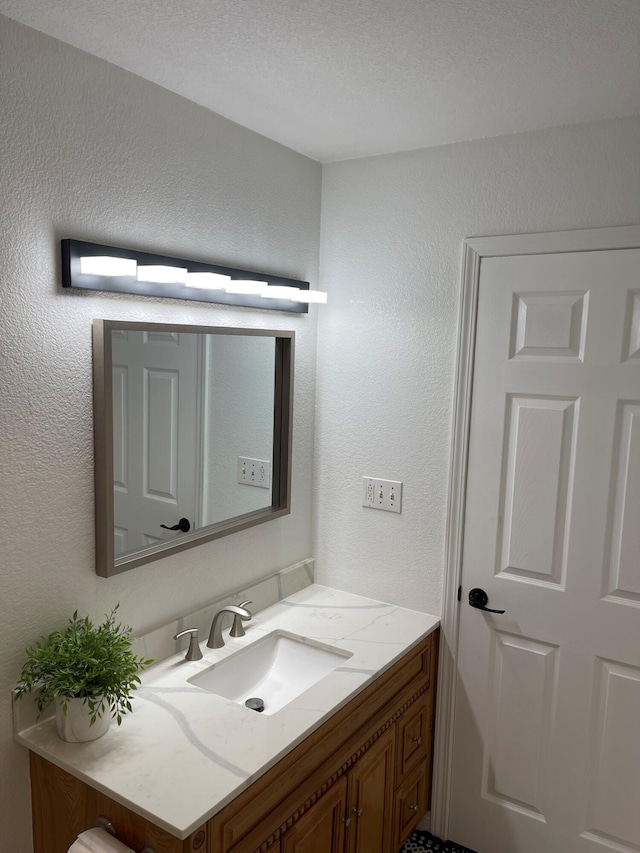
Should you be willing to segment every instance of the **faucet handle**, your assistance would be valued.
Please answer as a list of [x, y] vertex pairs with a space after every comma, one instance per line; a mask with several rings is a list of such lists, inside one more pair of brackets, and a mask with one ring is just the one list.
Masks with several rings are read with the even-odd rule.
[[198, 628], [189, 628], [177, 633], [173, 638], [177, 640], [186, 635], [190, 635], [190, 641], [188, 650], [185, 657], [185, 661], [193, 661], [202, 659], [203, 655], [198, 642]]
[[230, 632], [230, 636], [235, 637], [241, 637], [246, 635], [242, 621], [250, 621], [252, 617], [252, 613], [248, 610], [247, 605], [252, 604], [252, 600], [246, 600], [239, 605], [239, 608], [245, 611], [248, 615], [244, 616], [238, 613], [235, 613], [232, 627]]

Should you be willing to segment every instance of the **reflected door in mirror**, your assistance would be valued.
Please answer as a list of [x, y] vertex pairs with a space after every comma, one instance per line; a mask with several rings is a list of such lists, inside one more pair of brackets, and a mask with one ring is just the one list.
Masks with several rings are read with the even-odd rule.
[[116, 330], [112, 332], [113, 388], [114, 548], [117, 557], [182, 535], [169, 529], [185, 518], [194, 524], [199, 501], [196, 472], [199, 440], [198, 417], [202, 390], [199, 375], [201, 341], [199, 336], [174, 332]]
[[275, 341], [274, 337], [204, 334], [148, 328], [111, 330], [113, 432], [113, 530], [115, 558], [133, 554], [210, 526], [272, 506], [270, 477], [262, 487], [239, 482], [239, 459], [254, 459], [270, 473], [273, 463], [275, 379]]

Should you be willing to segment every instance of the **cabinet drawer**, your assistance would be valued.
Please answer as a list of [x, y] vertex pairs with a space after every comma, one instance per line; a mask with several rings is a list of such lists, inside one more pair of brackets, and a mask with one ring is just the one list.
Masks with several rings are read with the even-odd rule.
[[429, 782], [428, 775], [429, 769], [428, 762], [424, 761], [407, 778], [396, 792], [394, 806], [394, 850], [399, 850], [402, 845], [428, 809], [429, 801]]
[[396, 786], [402, 783], [411, 771], [420, 763], [429, 758], [431, 739], [431, 710], [430, 693], [428, 692], [420, 697], [399, 719], [396, 724]]

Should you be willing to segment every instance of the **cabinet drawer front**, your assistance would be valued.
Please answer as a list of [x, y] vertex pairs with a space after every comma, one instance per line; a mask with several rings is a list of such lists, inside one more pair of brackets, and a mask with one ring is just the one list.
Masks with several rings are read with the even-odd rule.
[[396, 785], [401, 784], [410, 772], [420, 763], [429, 757], [431, 740], [431, 705], [429, 691], [416, 701], [400, 718], [396, 724], [397, 731], [396, 754]]
[[397, 686], [398, 692], [413, 681], [418, 682], [426, 682], [426, 687], [430, 688], [431, 669], [432, 639], [431, 637], [429, 642], [420, 649], [419, 653], [413, 653], [409, 660], [402, 668], [399, 682]]
[[394, 807], [394, 820], [395, 840], [394, 849], [399, 849], [428, 809], [429, 793], [428, 774], [429, 770], [427, 762], [423, 762], [410, 774], [406, 780], [396, 792]]

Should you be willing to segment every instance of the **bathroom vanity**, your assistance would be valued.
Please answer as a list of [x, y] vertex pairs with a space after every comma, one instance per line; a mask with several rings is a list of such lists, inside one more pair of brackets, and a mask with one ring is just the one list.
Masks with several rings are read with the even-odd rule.
[[[98, 740], [88, 744], [66, 744], [56, 738], [50, 720], [18, 733], [17, 739], [30, 749], [35, 853], [65, 853], [79, 832], [93, 826], [98, 815], [108, 816], [120, 840], [137, 852], [147, 845], [157, 853], [376, 853], [395, 853], [429, 807], [439, 619], [431, 616], [314, 585], [255, 615], [243, 639], [227, 639], [224, 649], [212, 651], [203, 646], [204, 660], [185, 663], [183, 653], [153, 666], [145, 675], [134, 713]], [[259, 714], [234, 701], [197, 687], [198, 679], [227, 659], [272, 636], [276, 632], [341, 653], [335, 668], [273, 714]]]

